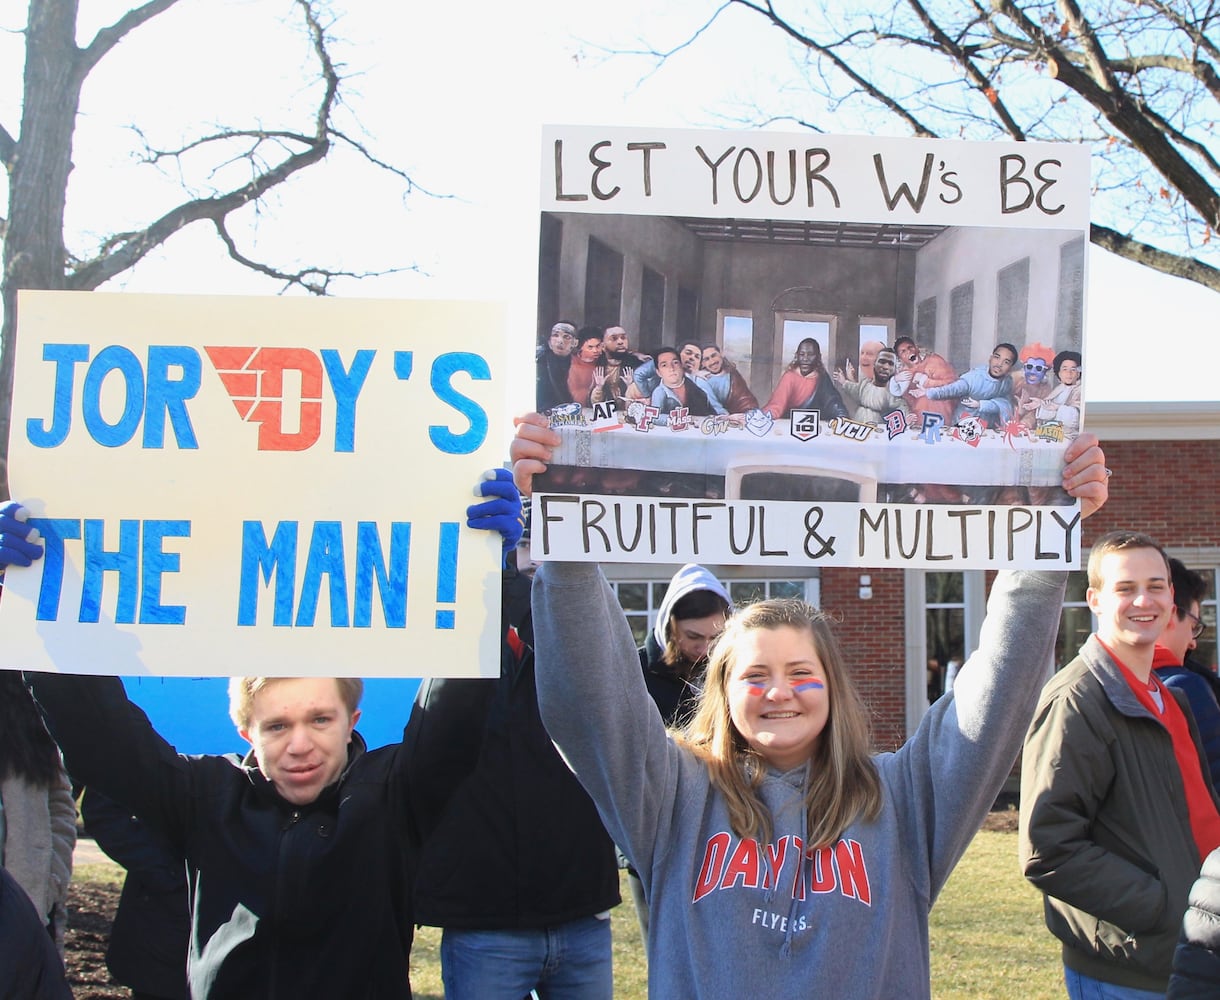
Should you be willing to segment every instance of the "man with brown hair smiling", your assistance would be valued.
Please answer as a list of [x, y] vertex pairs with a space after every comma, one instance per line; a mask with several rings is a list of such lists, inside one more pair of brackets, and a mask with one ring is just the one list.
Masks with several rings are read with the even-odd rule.
[[1151, 537], [1137, 532], [1115, 530], [1095, 541], [1089, 560], [1087, 601], [1099, 624], [1077, 655], [1045, 688], [1025, 742], [1021, 784], [1020, 855], [1025, 876], [1044, 893], [1046, 924], [1061, 942], [1068, 996], [1073, 999], [1143, 1000], [1164, 995], [1188, 894], [1203, 858], [1220, 844], [1220, 817], [1186, 698], [1166, 688], [1153, 672], [1154, 648], [1174, 607], [1170, 568], [1164, 551]]

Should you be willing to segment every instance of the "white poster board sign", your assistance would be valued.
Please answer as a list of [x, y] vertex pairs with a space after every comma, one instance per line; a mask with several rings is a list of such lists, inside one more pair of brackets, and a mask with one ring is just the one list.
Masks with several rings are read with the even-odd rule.
[[43, 534], [47, 554], [29, 569], [9, 569], [0, 606], [4, 667], [124, 675], [497, 676], [499, 667], [500, 535], [466, 528], [465, 511], [481, 473], [502, 463], [499, 437], [489, 433], [504, 412], [505, 311], [493, 304], [22, 292], [18, 335], [9, 482]]
[[536, 404], [563, 438], [546, 476], [536, 479], [532, 544], [534, 558], [918, 568], [1076, 567], [1079, 562], [1079, 507], [1060, 488], [1064, 449], [1083, 426], [1082, 362], [1090, 181], [1088, 148], [1069, 145], [555, 126], [543, 135]]

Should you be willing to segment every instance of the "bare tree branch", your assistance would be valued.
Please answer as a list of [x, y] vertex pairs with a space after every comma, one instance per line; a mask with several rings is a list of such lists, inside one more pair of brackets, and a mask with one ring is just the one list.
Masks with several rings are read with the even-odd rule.
[[[781, 13], [779, 0], [729, 0], [715, 11], [717, 17], [730, 7], [741, 8], [779, 29], [805, 58], [807, 94], [792, 99], [793, 88], [778, 87], [749, 122], [792, 121], [823, 132], [850, 107], [850, 130], [893, 128], [919, 135], [1087, 142], [1095, 147], [1095, 243], [1140, 263], [1214, 288], [1220, 249], [1220, 157], [1220, 1], [1207, 0], [999, 0], [911, 0], [891, 6], [884, 0], [862, 0], [848, 9], [835, 4], [795, 5], [792, 16]], [[707, 21], [678, 46], [649, 56], [658, 61], [695, 43], [710, 25]], [[820, 109], [810, 110], [808, 96], [820, 99]]]
[[99, 30], [90, 44], [81, 50], [76, 69], [80, 79], [84, 78], [100, 60], [133, 30], [176, 4], [180, 0], [149, 0], [142, 6], [128, 10], [113, 24]]
[[755, 3], [750, 0], [730, 0], [730, 2], [754, 11], [768, 20], [800, 45], [829, 59], [835, 67], [863, 91], [893, 114], [907, 123], [915, 135], [928, 138], [937, 138], [938, 134], [914, 116], [896, 99], [859, 73], [844, 59], [838, 53], [835, 47], [821, 44], [811, 37], [802, 33], [776, 13], [772, 1], [768, 0], [761, 4]]
[[326, 155], [328, 143], [313, 144], [306, 151], [290, 157], [274, 168], [264, 172], [250, 182], [219, 197], [196, 199], [180, 204], [143, 229], [126, 235], [100, 256], [83, 263], [67, 276], [65, 287], [78, 290], [91, 290], [133, 266], [177, 232], [190, 223], [206, 219], [216, 222], [224, 219], [230, 213], [256, 200], [273, 187], [288, 179], [291, 175], [319, 161]]
[[0, 123], [0, 164], [3, 164], [6, 170], [10, 170], [17, 148], [17, 143], [8, 130]]
[[667, 50], [662, 51], [654, 49], [634, 50], [625, 50], [624, 54], [644, 56], [654, 63], [652, 69], [637, 82], [642, 83], [657, 71], [667, 60], [695, 44], [712, 26], [726, 10], [730, 7], [734, 0], [725, 0], [711, 15], [708, 19], [679, 44]]
[[1147, 54], [1139, 56], [1111, 59], [1110, 64], [1115, 71], [1122, 74], [1136, 75], [1147, 70], [1163, 69], [1178, 73], [1192, 75], [1202, 83], [1214, 97], [1220, 99], [1220, 75], [1211, 64], [1199, 59], [1192, 60], [1167, 54]]
[[1220, 270], [1188, 256], [1172, 254], [1141, 242], [1107, 227], [1092, 224], [1089, 240], [1094, 244], [1127, 259], [1169, 275], [1184, 278], [1220, 292]]
[[917, 0], [908, 0], [911, 7], [929, 32], [938, 47], [956, 61], [965, 71], [968, 81], [986, 97], [1008, 133], [1014, 139], [1020, 141], [1026, 138], [1024, 131], [1017, 123], [1001, 99], [993, 81], [979, 69], [969, 49], [952, 40], [932, 18], [925, 7]]
[[256, 141], [251, 151], [262, 141], [284, 140], [286, 144], [311, 145], [316, 137], [285, 130], [235, 129], [221, 131], [198, 137], [178, 147], [171, 149], [158, 149], [147, 145], [141, 162], [152, 165], [166, 159], [178, 159], [190, 152], [198, 150], [211, 144], [225, 142], [238, 139], [252, 139]]
[[1059, 0], [1059, 7], [1064, 12], [1065, 22], [1071, 31], [1080, 41], [1089, 75], [1100, 89], [1110, 94], [1118, 94], [1122, 89], [1113, 73], [1104, 49], [1091, 27], [1082, 14], [1075, 0]]
[[[1014, 0], [997, 0], [997, 7], [1043, 48], [1059, 80], [1095, 107], [1121, 134], [1126, 135], [1159, 173], [1188, 200], [1209, 226], [1220, 226], [1220, 196], [1173, 145], [1156, 125], [1147, 118], [1116, 83], [1109, 72], [1100, 70], [1101, 80], [1081, 70], [1064, 54], [1055, 40], [1020, 10]], [[1098, 50], [1090, 59], [1104, 57]]]
[[[296, 173], [323, 159], [331, 149], [330, 119], [338, 94], [340, 79], [327, 50], [324, 31], [309, 0], [296, 0], [306, 18], [314, 54], [320, 65], [324, 89], [315, 114], [316, 133], [307, 135], [285, 131], [235, 130], [214, 133], [189, 143], [174, 151], [153, 151], [153, 160], [167, 156], [176, 157], [207, 144], [234, 138], [252, 138], [256, 144], [241, 157], [255, 167], [253, 179], [238, 187], [213, 197], [192, 199], [178, 205], [145, 227], [104, 248], [98, 256], [79, 265], [66, 278], [66, 288], [91, 290], [131, 267], [185, 226], [208, 218], [223, 233], [223, 222], [229, 214], [258, 199]], [[303, 149], [268, 167], [256, 166], [256, 155], [264, 141], [280, 140], [301, 145]]]
[[432, 198], [447, 200], [454, 196], [432, 190], [423, 186], [404, 170], [377, 157], [369, 150], [366, 144], [333, 127], [329, 131], [332, 140], [338, 140], [355, 151], [367, 162], [378, 169], [396, 176], [406, 184], [405, 195], [417, 190]]
[[1180, 145], [1192, 151], [1206, 164], [1213, 174], [1220, 176], [1220, 163], [1215, 156], [1206, 146], [1175, 127], [1161, 115], [1150, 108], [1145, 107], [1144, 112], [1150, 120], [1157, 124], [1167, 136]]
[[[1151, 0], [1150, 6], [1156, 10], [1158, 14], [1174, 25], [1191, 39], [1196, 48], [1208, 53], [1213, 59], [1220, 60], [1220, 48], [1207, 36], [1206, 31], [1201, 29], [1198, 24], [1187, 19], [1177, 8], [1173, 3], [1166, 3], [1159, 0]], [[1213, 7], [1210, 17], [1215, 19], [1216, 13]]]
[[319, 296], [328, 295], [330, 283], [337, 278], [364, 278], [411, 271], [418, 272], [418, 267], [394, 268], [370, 272], [359, 272], [312, 267], [305, 268], [294, 272], [287, 272], [253, 260], [240, 252], [226, 227], [226, 220], [222, 217], [214, 221], [217, 233], [226, 247], [231, 258], [245, 267], [279, 281], [283, 282], [285, 289], [295, 286]]

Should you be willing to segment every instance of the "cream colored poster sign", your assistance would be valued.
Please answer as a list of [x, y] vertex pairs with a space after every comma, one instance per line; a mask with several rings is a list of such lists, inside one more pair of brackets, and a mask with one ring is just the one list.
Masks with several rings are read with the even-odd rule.
[[546, 475], [535, 480], [532, 544], [535, 558], [768, 565], [936, 568], [1076, 567], [1080, 557], [1080, 508], [1061, 487], [1065, 450], [1085, 426], [1085, 273], [1090, 191], [1089, 152], [1084, 146], [800, 134], [554, 126], [543, 131], [535, 408], [562, 437]]
[[44, 538], [46, 556], [29, 569], [9, 569], [0, 606], [4, 667], [107, 674], [222, 675], [494, 676], [498, 669], [500, 538], [465, 526], [465, 511], [481, 473], [502, 463], [501, 442], [491, 432], [503, 414], [504, 310], [492, 305], [425, 302], [154, 296], [32, 292], [21, 295], [10, 455], [10, 483]]

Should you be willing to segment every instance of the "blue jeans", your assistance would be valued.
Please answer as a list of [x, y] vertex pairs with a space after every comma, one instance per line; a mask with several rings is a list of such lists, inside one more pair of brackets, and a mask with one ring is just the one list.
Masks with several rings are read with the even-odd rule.
[[499, 930], [493, 931], [444, 929], [441, 944], [442, 977], [447, 1000], [521, 1000], [534, 989], [541, 1000], [612, 1000], [613, 987], [610, 919], [587, 917], [537, 930]]
[[1103, 982], [1075, 971], [1065, 966], [1064, 974], [1068, 997], [1072, 1000], [1164, 1000], [1164, 992], [1150, 991]]

